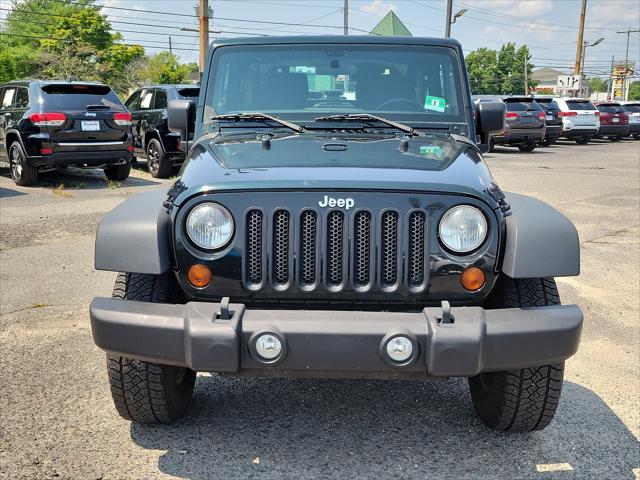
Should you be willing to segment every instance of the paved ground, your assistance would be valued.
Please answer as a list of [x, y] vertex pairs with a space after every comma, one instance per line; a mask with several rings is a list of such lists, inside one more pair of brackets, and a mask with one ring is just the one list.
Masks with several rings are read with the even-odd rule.
[[579, 303], [587, 314], [581, 350], [568, 364], [563, 396], [556, 419], [546, 431], [523, 435], [498, 434], [484, 429], [474, 415], [465, 382], [459, 379], [418, 383], [404, 382], [250, 379], [230, 379], [206, 375], [198, 378], [192, 415], [176, 425], [158, 427], [133, 425], [118, 418], [112, 406], [105, 378], [104, 356], [92, 343], [86, 311], [92, 296], [109, 294], [115, 275], [92, 270], [94, 231], [100, 216], [129, 196], [161, 185], [142, 170], [122, 184], [107, 184], [98, 171], [51, 176], [38, 188], [16, 188], [3, 166], [0, 173], [0, 478], [12, 479], [232, 478], [563, 478], [613, 479], [640, 478], [640, 393], [639, 258], [640, 142], [599, 142], [584, 147], [566, 143], [527, 154], [500, 148], [487, 158], [497, 180], [504, 189], [537, 196], [559, 208], [575, 222], [582, 238], [582, 276], [558, 281], [564, 302]]

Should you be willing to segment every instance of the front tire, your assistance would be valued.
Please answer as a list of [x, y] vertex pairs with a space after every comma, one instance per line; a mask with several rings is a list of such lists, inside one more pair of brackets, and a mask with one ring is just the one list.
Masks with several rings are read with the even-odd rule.
[[[137, 422], [152, 423], [169, 423], [182, 417], [190, 405], [197, 373], [187, 368], [157, 364], [140, 360], [107, 354], [107, 368], [112, 397], [117, 411], [125, 419]], [[174, 299], [173, 285], [168, 274], [155, 275], [120, 273], [116, 280], [113, 293], [114, 298], [157, 303], [168, 302]]]
[[[514, 432], [526, 432], [544, 429], [552, 421], [558, 405], [563, 381], [564, 363], [498, 372], [483, 373], [469, 379], [470, 392], [475, 409], [485, 425], [496, 430]], [[496, 308], [521, 308], [561, 304], [555, 281], [550, 278], [512, 279], [503, 275], [492, 297], [492, 306]]]
[[14, 141], [9, 148], [8, 157], [9, 157], [10, 171], [11, 176], [15, 184], [19, 186], [30, 186], [36, 183], [38, 178], [38, 168], [33, 166], [28, 160], [24, 151], [21, 145], [18, 141]]
[[171, 175], [173, 167], [160, 141], [153, 137], [148, 143], [146, 151], [147, 163], [149, 173], [155, 178], [166, 178]]

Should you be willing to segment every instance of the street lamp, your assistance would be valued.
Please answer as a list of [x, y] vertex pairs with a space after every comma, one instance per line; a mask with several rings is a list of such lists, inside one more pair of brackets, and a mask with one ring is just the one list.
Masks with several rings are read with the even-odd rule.
[[452, 19], [452, 8], [453, 0], [447, 0], [446, 23], [445, 34], [445, 38], [449, 38], [451, 31], [451, 25], [456, 22], [456, 20], [466, 13], [468, 9], [462, 9], [457, 12]]
[[595, 42], [591, 43], [590, 43], [586, 41], [583, 42], [582, 55], [581, 67], [580, 74], [581, 79], [582, 79], [584, 70], [585, 59], [586, 53], [586, 49], [587, 47], [591, 47], [599, 45], [601, 42], [605, 40], [605, 38], [603, 37], [599, 37]]

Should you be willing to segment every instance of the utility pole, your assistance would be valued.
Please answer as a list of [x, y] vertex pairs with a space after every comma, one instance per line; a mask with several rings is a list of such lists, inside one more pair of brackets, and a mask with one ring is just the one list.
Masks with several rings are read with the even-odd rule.
[[524, 58], [524, 94], [527, 95], [529, 94], [528, 87], [528, 55], [525, 55]]
[[614, 100], [614, 92], [613, 79], [614, 59], [614, 55], [612, 55], [611, 64], [611, 68], [609, 78], [609, 86], [608, 90], [610, 89], [611, 93], [610, 96], [608, 91], [607, 94], [608, 92], [607, 99], [610, 100]]
[[575, 61], [574, 68], [574, 75], [580, 74], [581, 69], [581, 65], [582, 55], [584, 30], [587, 0], [582, 0], [582, 4], [581, 11], [579, 28]]
[[624, 75], [622, 87], [622, 93], [624, 101], [628, 100], [627, 85], [629, 70], [628, 61], [629, 48], [629, 44], [630, 34], [640, 32], [640, 29], [632, 30], [629, 26], [626, 31], [617, 31], [618, 34], [627, 34], [626, 44], [626, 48], [624, 68]]
[[349, 13], [349, 9], [348, 0], [344, 0], [343, 13], [343, 19], [344, 35], [348, 35], [349, 25], [349, 18], [348, 20]]
[[452, 17], [452, 6], [453, 0], [447, 0], [446, 20], [445, 37], [446, 38], [450, 38], [451, 29]]
[[199, 64], [200, 76], [201, 80], [204, 71], [208, 47], [209, 47], [209, 9], [208, 0], [199, 0]]
[[169, 37], [169, 50], [172, 55], [172, 40], [170, 35]]

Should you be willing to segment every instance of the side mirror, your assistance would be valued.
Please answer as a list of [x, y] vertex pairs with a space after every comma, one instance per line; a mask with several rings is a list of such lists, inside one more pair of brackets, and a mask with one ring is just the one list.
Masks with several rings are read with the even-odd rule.
[[476, 105], [476, 131], [480, 138], [480, 148], [483, 153], [488, 152], [490, 138], [492, 134], [498, 134], [504, 131], [506, 124], [506, 105], [502, 102], [495, 102], [481, 102]]
[[189, 141], [192, 136], [195, 129], [195, 116], [196, 106], [193, 101], [185, 100], [172, 100], [168, 102], [167, 111], [167, 121], [169, 130], [180, 134], [180, 148], [187, 152], [189, 151]]

